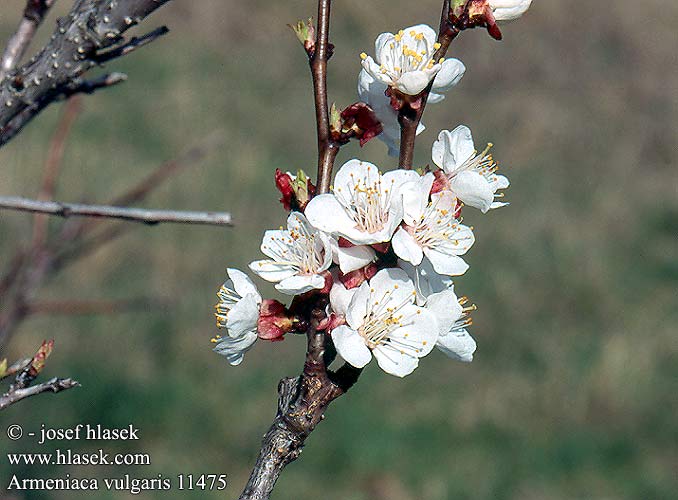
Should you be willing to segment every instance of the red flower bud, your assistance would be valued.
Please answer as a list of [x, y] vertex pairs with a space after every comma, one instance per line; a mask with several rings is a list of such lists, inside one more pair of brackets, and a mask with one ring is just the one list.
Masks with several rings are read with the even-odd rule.
[[345, 274], [339, 274], [339, 281], [343, 284], [346, 289], [351, 289], [356, 288], [366, 281], [372, 278], [377, 273], [378, 269], [377, 264], [372, 263], [362, 268]]
[[279, 341], [283, 340], [283, 335], [293, 330], [293, 321], [289, 316], [287, 310], [283, 304], [276, 300], [266, 299], [262, 301], [260, 308], [260, 315], [257, 324], [258, 337], [265, 340], [275, 341]]
[[383, 127], [370, 106], [363, 102], [357, 102], [344, 109], [340, 114], [342, 123], [341, 130], [341, 135], [346, 137], [347, 143], [351, 136], [358, 138], [361, 146], [364, 146], [368, 141], [382, 133]]

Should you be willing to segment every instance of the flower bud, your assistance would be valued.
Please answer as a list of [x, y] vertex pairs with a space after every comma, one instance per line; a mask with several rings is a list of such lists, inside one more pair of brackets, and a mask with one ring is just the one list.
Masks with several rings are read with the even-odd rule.
[[315, 40], [316, 38], [315, 29], [312, 18], [307, 19], [309, 20], [300, 20], [294, 25], [288, 25], [294, 32], [308, 54], [311, 56], [315, 49]]
[[293, 330], [293, 320], [289, 317], [288, 312], [284, 305], [276, 300], [266, 299], [261, 302], [259, 318], [257, 324], [258, 337], [265, 340], [276, 341], [283, 340], [283, 335]]
[[305, 173], [301, 170], [298, 171], [296, 176], [288, 172], [284, 174], [280, 169], [276, 169], [275, 176], [275, 181], [277, 189], [281, 192], [282, 196], [280, 200], [286, 210], [290, 211], [293, 210], [303, 212], [310, 199], [315, 195], [315, 187]]

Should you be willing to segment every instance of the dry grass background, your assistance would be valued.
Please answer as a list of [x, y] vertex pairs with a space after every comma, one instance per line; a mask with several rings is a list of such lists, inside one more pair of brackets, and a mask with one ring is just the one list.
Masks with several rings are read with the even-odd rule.
[[[371, 367], [351, 393], [333, 406], [298, 461], [285, 470], [274, 499], [410, 500], [473, 499], [670, 499], [678, 492], [678, 363], [678, 180], [676, 138], [678, 118], [677, 3], [659, 0], [602, 2], [536, 0], [526, 18], [504, 27], [505, 42], [495, 43], [480, 31], [465, 33], [450, 52], [465, 61], [467, 74], [445, 103], [429, 108], [416, 160], [425, 165], [437, 130], [467, 123], [479, 143], [492, 141], [505, 173], [511, 178], [510, 207], [485, 216], [470, 212], [466, 220], [476, 227], [477, 243], [467, 257], [472, 269], [456, 285], [479, 305], [473, 331], [480, 348], [472, 365], [453, 364], [434, 352], [411, 377], [399, 381]], [[271, 179], [274, 168], [312, 170], [315, 146], [309, 78], [304, 56], [284, 24], [313, 13], [313, 2], [175, 1], [143, 26], [168, 23], [170, 36], [109, 67], [130, 73], [128, 83], [88, 98], [67, 148], [58, 199], [103, 201], [217, 129], [228, 139], [215, 154], [164, 186], [148, 202], [149, 206], [233, 211], [238, 230], [182, 227], [142, 228], [77, 265], [40, 290], [40, 298], [158, 296], [173, 300], [169, 309], [110, 317], [38, 318], [25, 322], [4, 355], [15, 357], [30, 351], [45, 337], [55, 337], [57, 346], [47, 373], [74, 376], [84, 388], [34, 399], [1, 414], [0, 422], [69, 426], [81, 421], [121, 427], [131, 422], [143, 430], [141, 443], [111, 445], [111, 450], [149, 451], [154, 464], [138, 468], [10, 469], [0, 456], [0, 479], [4, 484], [12, 471], [25, 476], [72, 475], [166, 477], [179, 473], [228, 473], [230, 499], [245, 482], [261, 435], [272, 419], [277, 378], [299, 371], [304, 343], [295, 337], [276, 345], [259, 344], [240, 367], [232, 368], [210, 351], [209, 338], [214, 332], [211, 308], [226, 265], [242, 267], [257, 253], [260, 233], [284, 220]], [[439, 1], [347, 0], [336, 4], [333, 34], [338, 49], [330, 67], [331, 98], [344, 106], [354, 101], [359, 52], [370, 48], [377, 33], [417, 22], [437, 23]], [[0, 193], [33, 196], [59, 110], [54, 106], [0, 153]], [[0, 212], [0, 265], [6, 265], [13, 246], [30, 238], [30, 217]], [[348, 147], [339, 160], [358, 155], [387, 167], [394, 165], [376, 140], [362, 149]], [[6, 0], [0, 13], [0, 38], [5, 39], [14, 25], [21, 1]], [[27, 451], [39, 447], [3, 441], [2, 450]], [[73, 498], [73, 493], [31, 494], [16, 498]], [[190, 496], [175, 490], [143, 498]], [[95, 443], [75, 443], [78, 451], [101, 447]], [[60, 1], [57, 10], [63, 13], [71, 2]], [[102, 492], [96, 498], [126, 498]]]

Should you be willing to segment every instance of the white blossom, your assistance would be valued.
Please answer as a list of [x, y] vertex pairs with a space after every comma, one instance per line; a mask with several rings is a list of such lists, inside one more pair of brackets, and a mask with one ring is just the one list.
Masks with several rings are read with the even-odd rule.
[[496, 21], [506, 21], [516, 19], [522, 16], [527, 11], [533, 0], [490, 0], [489, 3]]
[[468, 265], [460, 256], [466, 253], [475, 240], [472, 230], [458, 221], [454, 216], [457, 199], [449, 190], [430, 196], [434, 175], [430, 173], [403, 186], [404, 214], [404, 224], [395, 233], [392, 240], [393, 249], [400, 258], [416, 266], [420, 265], [424, 258], [428, 259], [437, 273], [451, 276], [460, 275], [466, 272]]
[[494, 200], [503, 196], [495, 194], [500, 189], [506, 189], [509, 185], [509, 181], [505, 176], [496, 174], [498, 167], [489, 151], [491, 144], [479, 155], [476, 151], [470, 129], [464, 125], [460, 125], [451, 132], [446, 130], [441, 131], [432, 148], [432, 161], [443, 170], [449, 179], [452, 192], [463, 202], [478, 209], [485, 213], [491, 209], [498, 208], [507, 204]]
[[342, 166], [336, 175], [332, 193], [318, 195], [311, 200], [306, 208], [305, 213], [311, 224], [322, 231], [340, 236], [357, 245], [367, 245], [389, 241], [402, 220], [403, 206], [400, 188], [402, 184], [418, 177], [414, 171], [396, 170], [381, 174], [375, 165], [357, 160], [350, 160]]
[[399, 258], [398, 263], [398, 267], [404, 270], [415, 286], [415, 290], [417, 294], [415, 302], [419, 305], [425, 305], [427, 297], [431, 295], [445, 290], [453, 284], [452, 279], [448, 276], [439, 274], [434, 270], [432, 265], [428, 259], [424, 259], [420, 265], [415, 266]]
[[218, 327], [227, 329], [227, 337], [217, 336], [212, 340], [215, 344], [214, 351], [225, 356], [231, 365], [238, 365], [242, 362], [244, 353], [252, 347], [257, 338], [257, 325], [262, 298], [254, 284], [247, 275], [237, 269], [227, 268], [228, 278], [217, 293], [219, 301], [215, 307], [216, 311], [215, 315]]
[[[371, 72], [363, 68], [360, 72], [358, 80], [358, 95], [361, 101], [365, 102], [373, 109], [383, 128], [383, 132], [378, 137], [388, 146], [388, 154], [392, 156], [399, 156], [400, 135], [401, 131], [398, 121], [398, 113], [391, 105], [390, 98], [385, 94], [390, 84], [382, 78], [374, 77]], [[465, 65], [458, 59], [451, 58], [444, 61], [440, 70], [436, 76], [427, 103], [432, 104], [440, 102], [445, 98], [444, 92], [458, 84], [465, 72]], [[416, 132], [418, 135], [425, 130], [425, 126], [419, 122]], [[425, 27], [426, 36], [430, 36], [430, 28]], [[403, 31], [412, 31], [414, 27]], [[376, 45], [379, 45], [379, 38]]]
[[471, 362], [477, 346], [475, 341], [465, 328], [471, 324], [469, 312], [475, 309], [475, 306], [464, 307], [467, 302], [466, 296], [458, 299], [452, 285], [445, 290], [431, 295], [426, 299], [426, 308], [435, 315], [439, 329], [439, 336], [435, 346], [451, 358], [466, 362]]
[[302, 213], [292, 212], [289, 216], [287, 221], [288, 229], [266, 231], [261, 245], [261, 251], [271, 259], [254, 261], [250, 265], [250, 269], [264, 279], [268, 281], [277, 283], [276, 288], [282, 292], [295, 295], [315, 289], [322, 289], [325, 285], [325, 279], [321, 274], [329, 268], [332, 262], [332, 245], [330, 237], [310, 225], [308, 220]]
[[[360, 100], [368, 104], [373, 110], [377, 118], [382, 125], [384, 131], [377, 137], [384, 142], [388, 148], [388, 155], [396, 157], [399, 155], [400, 139], [401, 129], [398, 120], [398, 112], [391, 106], [389, 97], [384, 94], [388, 86], [380, 81], [374, 79], [368, 72], [363, 69], [359, 74], [358, 83], [358, 95]], [[416, 134], [418, 135], [425, 130], [425, 126], [419, 122]]]
[[[366, 367], [374, 354], [380, 367], [389, 374], [404, 377], [416, 369], [420, 358], [428, 354], [434, 347], [440, 331], [433, 312], [414, 304], [416, 292], [413, 283], [401, 269], [385, 269], [378, 272], [369, 282], [365, 282], [354, 291], [338, 291], [330, 295], [335, 302], [331, 305], [339, 312], [345, 311], [346, 325], [341, 325], [332, 330], [331, 336], [338, 353], [350, 364], [358, 368]], [[347, 292], [354, 292], [347, 306]]]
[[463, 73], [463, 64], [454, 59], [446, 60], [442, 59], [434, 60], [435, 53], [440, 48], [435, 31], [427, 25], [416, 25], [400, 31], [396, 34], [388, 33], [381, 33], [375, 43], [375, 59], [362, 52], [361, 56], [363, 68], [375, 79], [408, 95], [416, 95], [420, 93], [428, 86], [432, 79], [439, 75], [440, 79], [438, 86], [441, 90], [448, 88], [456, 84]]

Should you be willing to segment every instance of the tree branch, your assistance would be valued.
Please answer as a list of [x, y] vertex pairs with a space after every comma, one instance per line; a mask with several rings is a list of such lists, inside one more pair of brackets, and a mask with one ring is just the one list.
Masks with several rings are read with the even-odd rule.
[[317, 191], [320, 195], [329, 191], [333, 166], [340, 147], [331, 137], [329, 119], [329, 110], [327, 86], [327, 63], [331, 55], [331, 47], [329, 40], [331, 5], [331, 0], [318, 0], [318, 17], [316, 42], [310, 59], [310, 63], [313, 82], [317, 127], [318, 157]]
[[[417, 96], [415, 96], [416, 106], [411, 106], [409, 102], [405, 101], [399, 112], [398, 120], [401, 127], [401, 136], [399, 162], [399, 168], [406, 169], [413, 168], [414, 150], [416, 139], [416, 132], [424, 112], [435, 79], [433, 79], [424, 91]], [[441, 59], [447, 52], [451, 43], [461, 31], [450, 22], [450, 0], [444, 0], [441, 15], [440, 27], [437, 40], [440, 45], [432, 58], [435, 62]]]
[[14, 404], [29, 397], [48, 392], [56, 393], [76, 387], [80, 386], [80, 383], [70, 378], [63, 379], [57, 378], [53, 378], [48, 381], [40, 384], [31, 386], [23, 389], [17, 389], [1, 396], [0, 397], [0, 411], [1, 411]]
[[45, 202], [17, 197], [8, 197], [0, 196], [0, 209], [5, 209], [47, 214], [64, 217], [80, 216], [110, 218], [150, 224], [170, 223], [232, 226], [232, 218], [229, 213], [219, 212], [197, 212], [161, 210], [152, 210], [96, 205], [73, 204], [57, 202]]
[[[81, 78], [84, 73], [101, 62], [122, 56], [166, 33], [166, 28], [160, 28], [143, 37], [124, 43], [123, 33], [170, 0], [77, 0], [69, 15], [59, 19], [55, 33], [42, 51], [27, 64], [6, 74], [0, 85], [0, 147], [9, 141], [35, 116], [50, 103], [77, 92], [90, 91], [107, 86], [101, 80], [95, 85], [85, 85]], [[118, 46], [106, 52], [102, 50]]]
[[[66, 142], [75, 121], [81, 110], [81, 104], [78, 98], [75, 97], [66, 103], [58, 125], [51, 139], [47, 157], [43, 170], [43, 175], [40, 190], [37, 196], [38, 201], [47, 201], [53, 199], [56, 189], [56, 185], [59, 174], [61, 170]], [[32, 244], [33, 248], [38, 248], [44, 246], [47, 236], [48, 217], [38, 213], [34, 218]]]
[[[337, 373], [328, 372], [324, 357], [325, 351], [325, 333], [317, 330], [313, 325], [307, 333], [308, 346], [304, 368], [300, 378], [283, 378], [278, 385], [278, 411], [273, 423], [264, 437], [259, 455], [248, 482], [239, 500], [268, 500], [277, 480], [284, 467], [299, 457], [306, 440], [318, 423], [325, 418], [324, 413], [331, 402], [347, 392], [358, 379], [361, 370], [345, 364]], [[317, 317], [324, 313], [318, 309], [311, 314]]]
[[27, 0], [22, 19], [16, 31], [9, 40], [0, 61], [0, 81], [2, 81], [8, 72], [12, 71], [21, 60], [32, 40], [37, 30], [55, 1], [56, 0]]

